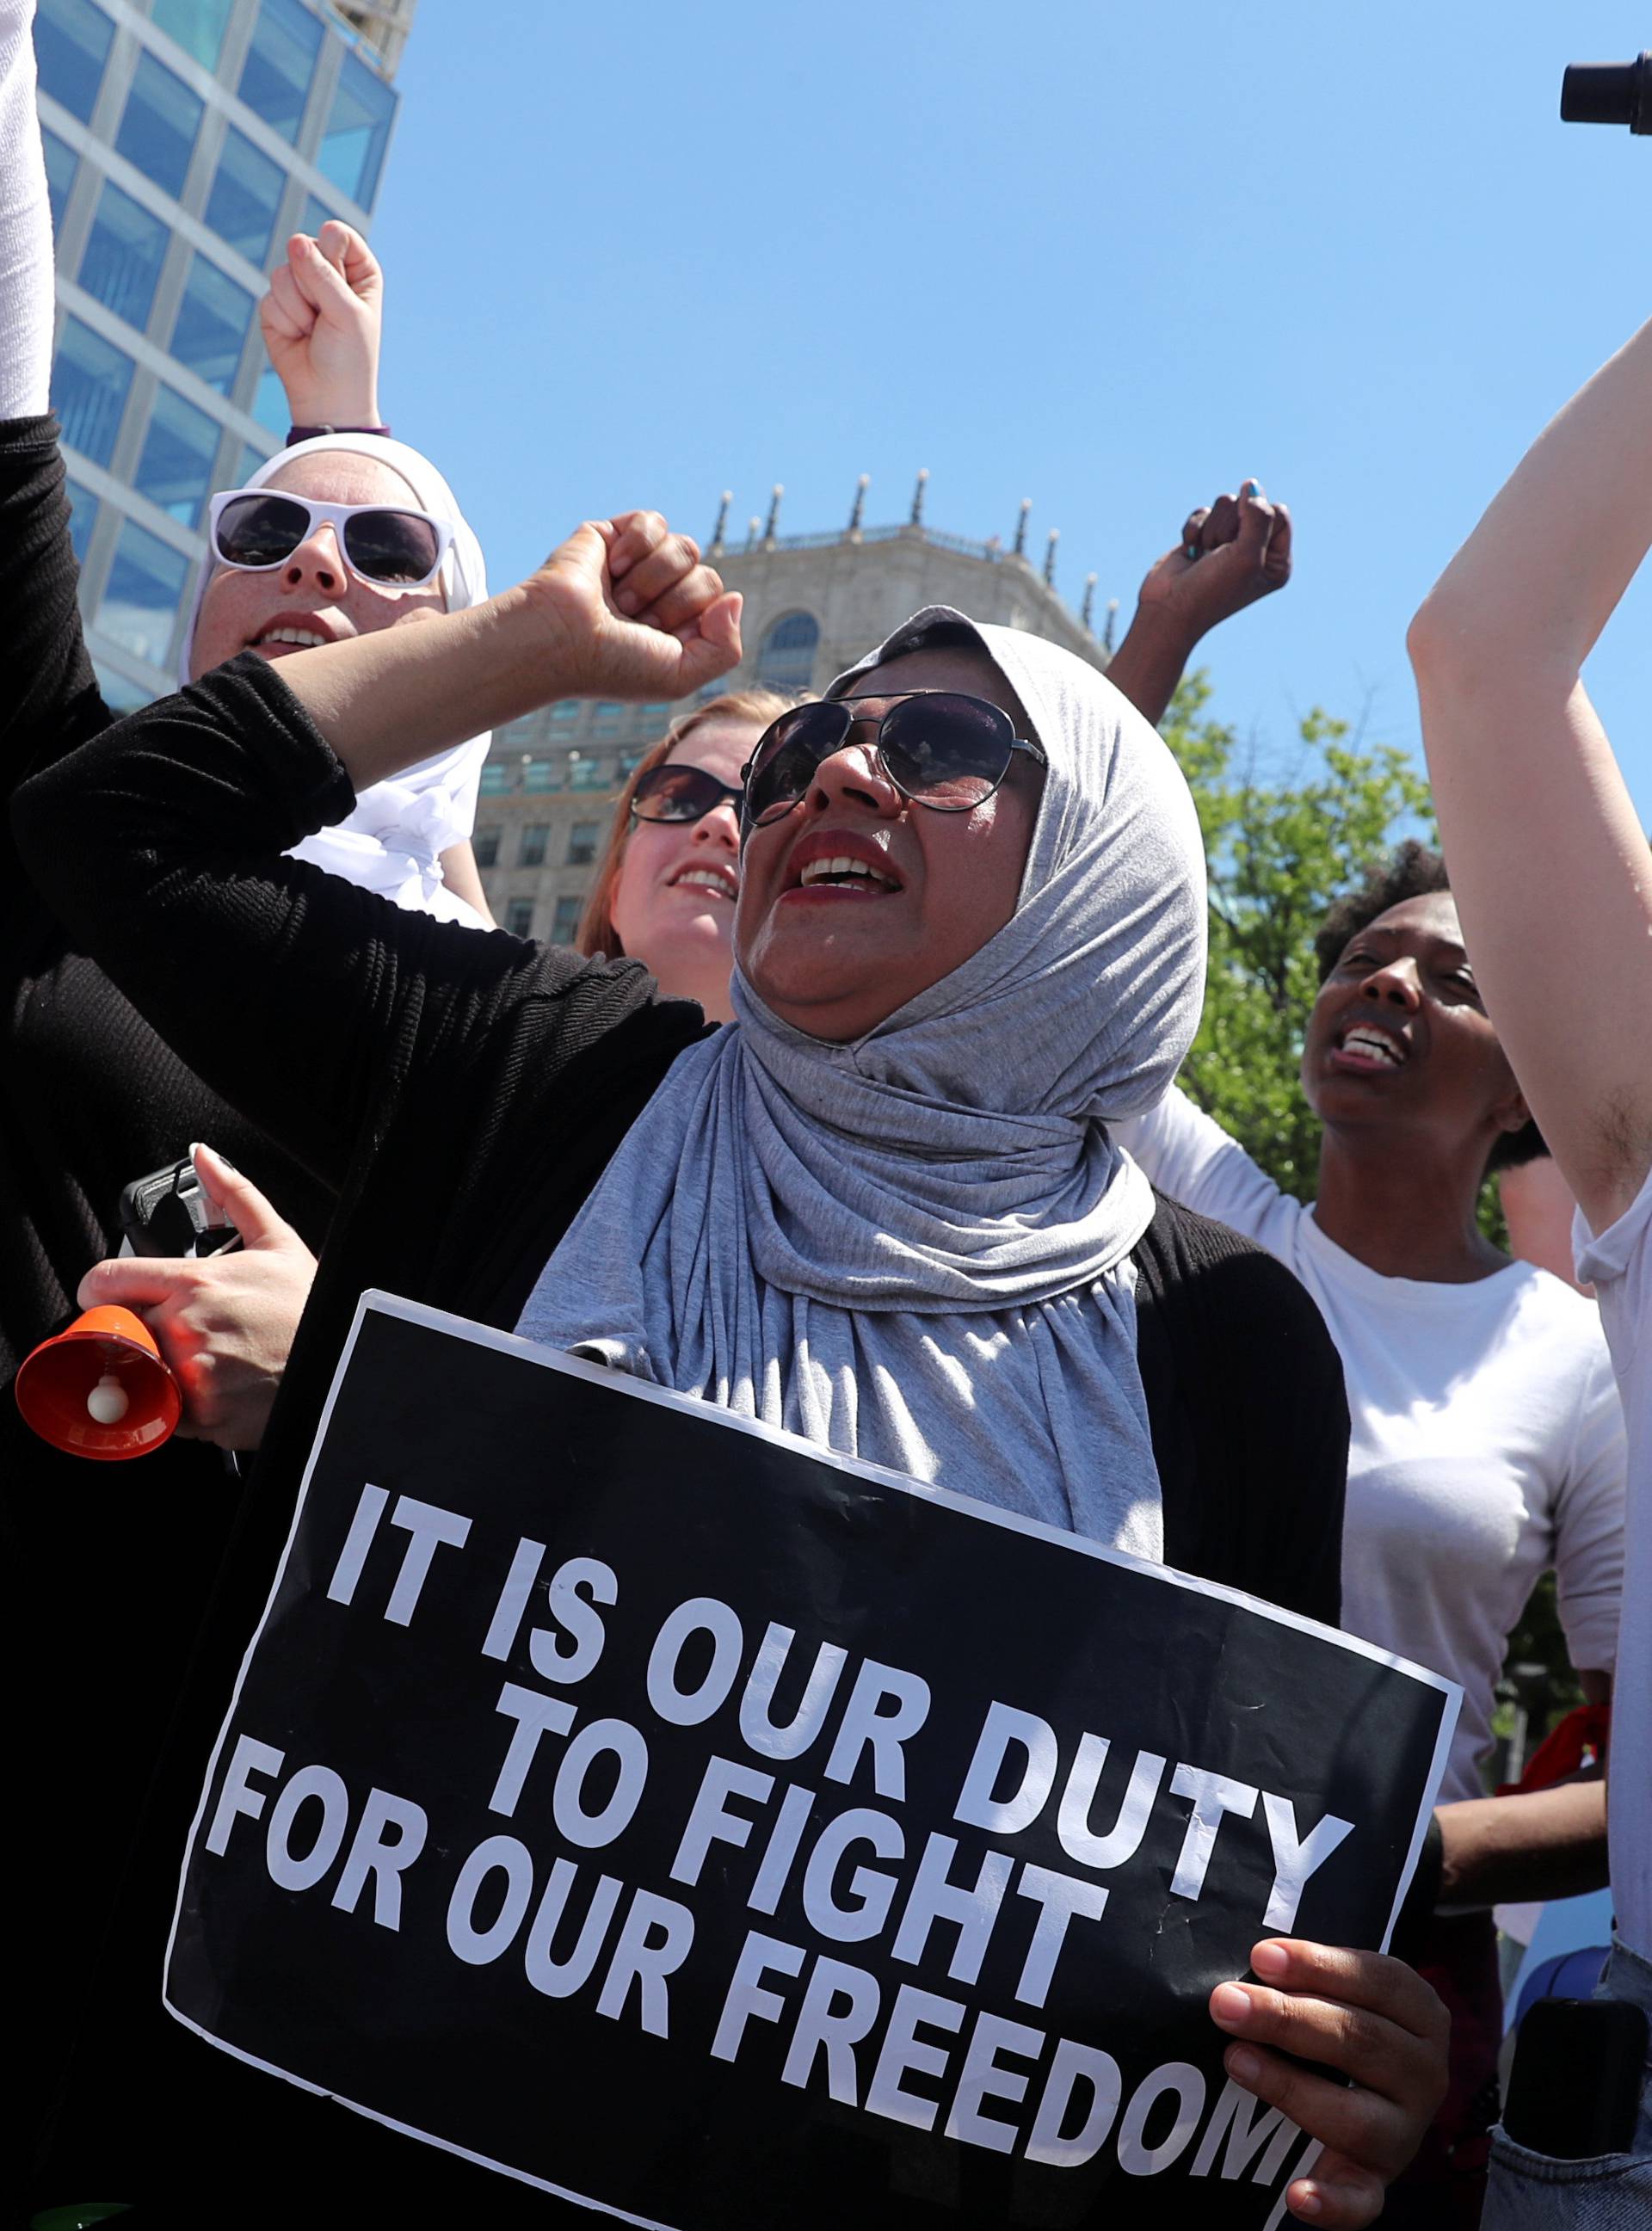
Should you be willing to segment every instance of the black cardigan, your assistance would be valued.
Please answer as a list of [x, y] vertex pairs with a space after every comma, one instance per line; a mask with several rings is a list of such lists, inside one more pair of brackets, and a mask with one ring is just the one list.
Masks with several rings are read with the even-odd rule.
[[[340, 1193], [340, 1206], [158, 1789], [133, 1878], [63, 2152], [75, 2180], [173, 2196], [225, 2144], [237, 2157], [258, 2128], [260, 2174], [277, 2157], [296, 2176], [325, 2150], [335, 2192], [341, 2140], [376, 2199], [400, 2176], [429, 2202], [431, 2177], [455, 2179], [453, 2204], [542, 2221], [553, 2205], [400, 2143], [208, 2052], [159, 2014], [153, 1989], [184, 1834], [214, 1730], [287, 1530], [296, 1484], [356, 1297], [370, 1284], [511, 1327], [547, 1258], [669, 1065], [705, 1028], [696, 1006], [660, 998], [644, 970], [413, 916], [281, 853], [352, 804], [348, 780], [274, 667], [250, 654], [100, 734], [26, 785], [15, 806], [19, 841], [53, 907], [178, 1052]], [[1335, 1620], [1348, 1421], [1339, 1362], [1313, 1303], [1282, 1266], [1226, 1230], [1163, 1202], [1137, 1253], [1142, 1368], [1162, 1484], [1167, 1562], [1328, 1620]], [[193, 2105], [126, 2121], [114, 2109], [118, 2066], [136, 2056], [172, 2068]]]

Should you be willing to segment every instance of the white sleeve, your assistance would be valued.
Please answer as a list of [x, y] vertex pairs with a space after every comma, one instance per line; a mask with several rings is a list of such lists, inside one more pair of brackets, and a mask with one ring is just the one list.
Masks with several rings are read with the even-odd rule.
[[1611, 1671], [1616, 1662], [1623, 1573], [1626, 1448], [1622, 1405], [1603, 1342], [1588, 1376], [1580, 1403], [1571, 1461], [1556, 1509], [1554, 1557], [1558, 1587], [1558, 1607], [1572, 1665], [1578, 1670]]
[[36, 68], [30, 31], [35, 0], [0, 0], [0, 420], [39, 416], [49, 408], [54, 305], [53, 248], [43, 155], [36, 107]]
[[[1140, 1166], [1158, 1190], [1197, 1212], [1277, 1250], [1280, 1210], [1286, 1197], [1239, 1143], [1174, 1085], [1150, 1112], [1109, 1126], [1111, 1134]], [[1289, 1203], [1293, 1216], [1299, 1212], [1295, 1202]]]

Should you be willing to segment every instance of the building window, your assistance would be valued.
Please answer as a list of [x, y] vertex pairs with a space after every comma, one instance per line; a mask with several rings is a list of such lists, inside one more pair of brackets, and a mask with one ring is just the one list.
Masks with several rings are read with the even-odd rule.
[[478, 868], [492, 868], [498, 864], [500, 831], [496, 828], [474, 831], [472, 840], [472, 846], [475, 861]]
[[83, 122], [89, 120], [97, 100], [114, 28], [111, 19], [88, 0], [42, 0], [34, 29], [38, 81], [42, 89]]
[[209, 71], [215, 71], [234, 0], [154, 0], [152, 16], [156, 25], [180, 45], [194, 60]]
[[534, 902], [531, 898], [514, 898], [508, 902], [505, 915], [505, 927], [512, 934], [524, 938], [531, 936], [533, 932]]
[[265, 261], [286, 178], [280, 166], [256, 149], [242, 133], [230, 127], [227, 133], [204, 212], [206, 223], [252, 263], [262, 266]]
[[266, 363], [260, 373], [249, 407], [249, 415], [262, 426], [269, 430], [279, 444], [284, 445], [291, 421], [291, 411], [281, 380], [272, 365]]
[[575, 938], [585, 903], [583, 896], [570, 895], [558, 898], [555, 904], [551, 941], [558, 945], [572, 945]]
[[124, 675], [103, 663], [94, 661], [94, 669], [100, 695], [108, 708], [117, 715], [137, 710], [152, 701], [150, 694]]
[[221, 430], [218, 422], [164, 385], [158, 388], [143, 448], [133, 482], [138, 491], [186, 527], [198, 526], [206, 498], [213, 487], [213, 469]]
[[755, 685], [782, 690], [807, 688], [811, 681], [820, 637], [819, 624], [810, 614], [799, 611], [784, 616], [770, 625], [760, 650], [755, 672]]
[[613, 786], [613, 778], [610, 765], [604, 760], [583, 757], [572, 761], [569, 771], [569, 786], [575, 792], [605, 791]]
[[99, 611], [97, 624], [110, 639], [155, 665], [164, 667], [188, 568], [185, 556], [128, 519], [122, 527]]
[[395, 96], [389, 87], [353, 55], [346, 54], [330, 115], [315, 158], [321, 173], [359, 206], [372, 208], [395, 111]]
[[113, 453], [133, 369], [132, 359], [72, 316], [65, 320], [56, 355], [53, 381], [54, 401], [66, 442], [99, 465], [107, 467]]
[[619, 725], [625, 708], [620, 702], [611, 701], [600, 701], [595, 705], [593, 725], [599, 731], [612, 731]]
[[69, 478], [65, 484], [70, 508], [69, 532], [72, 547], [77, 566], [83, 566], [98, 514], [98, 500], [87, 490]]
[[201, 253], [195, 253], [177, 314], [171, 346], [173, 357], [207, 385], [227, 397], [232, 390], [254, 305], [254, 297]]
[[510, 770], [505, 764], [490, 762], [485, 763], [481, 772], [479, 785], [479, 795], [495, 796], [506, 792], [510, 787]]
[[583, 708], [581, 700], [566, 698], [552, 706], [550, 716], [552, 725], [558, 728], [569, 728], [578, 722]]
[[236, 462], [233, 486], [246, 487], [261, 466], [268, 462], [270, 452], [250, 444], [243, 444], [239, 450]]
[[325, 223], [335, 217], [336, 213], [313, 195], [306, 198], [300, 220], [298, 229], [313, 236], [318, 236]]
[[517, 864], [523, 868], [541, 866], [545, 860], [549, 831], [547, 824], [527, 824], [522, 829]]
[[531, 794], [545, 794], [560, 789], [561, 785], [556, 763], [547, 759], [529, 759], [524, 762], [522, 789]]
[[138, 62], [115, 143], [118, 151], [154, 183], [176, 197], [182, 191], [204, 111], [201, 100], [172, 73], [146, 51]]
[[45, 160], [50, 210], [55, 235], [61, 234], [64, 215], [78, 170], [78, 158], [71, 146], [49, 130], [42, 129], [41, 135]]
[[599, 822], [587, 821], [573, 824], [570, 832], [566, 862], [569, 865], [587, 865], [594, 860], [602, 827]]
[[171, 235], [169, 228], [113, 183], [105, 182], [81, 263], [78, 281], [82, 288], [139, 332], [146, 327]]
[[321, 21], [297, 0], [262, 0], [237, 87], [240, 99], [256, 114], [289, 142], [296, 142], [308, 95], [322, 34]]

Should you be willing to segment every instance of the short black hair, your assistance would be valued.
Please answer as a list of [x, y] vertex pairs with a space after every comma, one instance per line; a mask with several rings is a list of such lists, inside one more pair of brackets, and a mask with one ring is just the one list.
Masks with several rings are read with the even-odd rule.
[[[1331, 906], [1316, 935], [1314, 947], [1320, 985], [1327, 980], [1349, 943], [1382, 915], [1409, 900], [1451, 890], [1442, 854], [1416, 839], [1407, 839], [1386, 857], [1370, 865], [1360, 883]], [[1500, 1135], [1488, 1158], [1487, 1172], [1515, 1167], [1545, 1155], [1548, 1150], [1535, 1122], [1530, 1121], [1518, 1131]]]

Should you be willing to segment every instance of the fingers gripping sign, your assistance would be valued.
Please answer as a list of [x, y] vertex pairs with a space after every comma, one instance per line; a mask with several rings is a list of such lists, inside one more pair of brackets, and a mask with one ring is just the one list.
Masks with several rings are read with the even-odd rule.
[[739, 594], [724, 592], [719, 575], [701, 563], [698, 546], [690, 537], [675, 534], [658, 512], [636, 511], [581, 525], [525, 584], [525, 592], [550, 633], [552, 652], [571, 677], [566, 695], [648, 700], [687, 696], [734, 666], [741, 656]]
[[295, 233], [288, 241], [287, 260], [272, 272], [269, 290], [260, 305], [260, 327], [296, 422], [308, 424], [376, 424], [379, 421], [378, 379], [384, 291], [382, 269], [361, 236], [340, 220], [329, 220], [317, 237]]
[[179, 1433], [244, 1452], [259, 1446], [314, 1274], [315, 1258], [254, 1184], [207, 1146], [191, 1149], [201, 1186], [242, 1238], [239, 1251], [200, 1259], [134, 1256], [107, 1259], [94, 1266], [81, 1280], [78, 1297], [81, 1308], [117, 1302], [137, 1311], [147, 1324], [184, 1394], [185, 1414]]
[[[1339, 2231], [1357, 2231], [1379, 2215], [1387, 2183], [1409, 2163], [1446, 2092], [1448, 2023], [1445, 2008], [1429, 1986], [1409, 1967], [1389, 1956], [1275, 1937], [1256, 1944], [1251, 1956], [1257, 1983], [1223, 1983], [1211, 1995], [1211, 2013], [1218, 2026], [1241, 2040], [1225, 2055], [1228, 2076], [1322, 2143], [1311, 2174], [1293, 2180], [1286, 2198], [1292, 2215]], [[1336, 2069], [1351, 2081], [1341, 2085], [1299, 2064], [1304, 2060]]]

